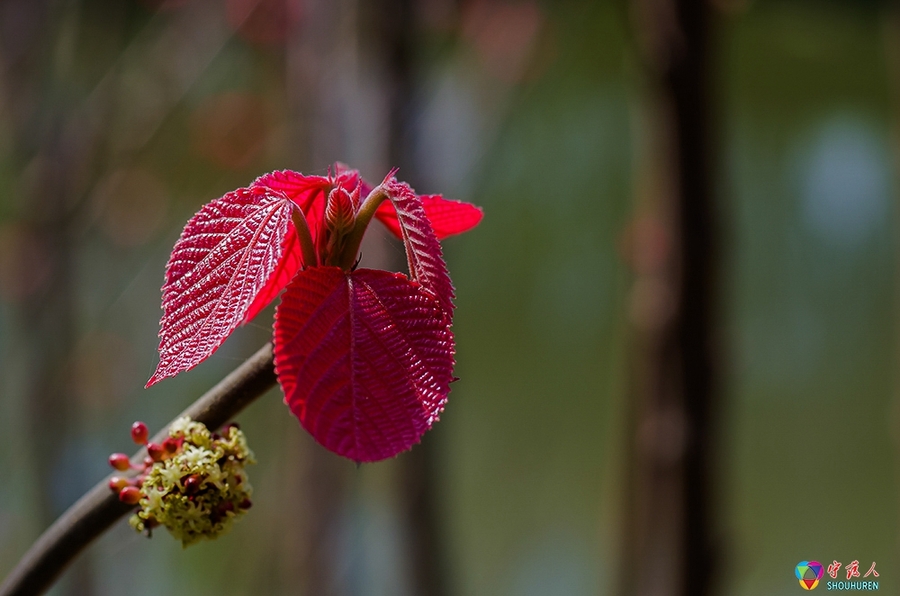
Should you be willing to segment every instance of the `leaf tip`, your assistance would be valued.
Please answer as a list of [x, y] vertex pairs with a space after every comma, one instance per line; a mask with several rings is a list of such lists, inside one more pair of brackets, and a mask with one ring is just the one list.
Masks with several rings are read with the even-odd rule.
[[154, 372], [143, 388], [147, 389], [165, 379], [176, 375], [181, 371], [177, 369], [173, 371], [171, 366], [167, 365], [163, 358], [161, 358]]

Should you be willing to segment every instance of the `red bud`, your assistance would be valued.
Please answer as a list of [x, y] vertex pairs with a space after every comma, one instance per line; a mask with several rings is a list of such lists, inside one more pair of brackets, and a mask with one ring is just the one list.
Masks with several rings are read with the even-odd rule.
[[126, 454], [122, 453], [115, 453], [109, 456], [109, 462], [110, 466], [117, 470], [122, 471], [128, 470], [130, 467], [130, 459]]
[[130, 505], [135, 505], [140, 501], [142, 494], [140, 490], [136, 487], [129, 486], [122, 489], [119, 493], [119, 500]]
[[158, 462], [163, 460], [165, 455], [165, 450], [161, 444], [155, 443], [148, 443], [147, 446], [148, 455], [154, 462]]
[[343, 234], [353, 227], [355, 219], [355, 212], [351, 195], [343, 187], [338, 186], [329, 193], [326, 204], [325, 217], [325, 222], [328, 229], [334, 231], [339, 234]]
[[109, 481], [109, 488], [115, 492], [120, 492], [124, 488], [129, 485], [129, 481], [127, 478], [116, 476], [112, 476]]
[[243, 509], [248, 509], [252, 507], [252, 503], [249, 499], [245, 499], [240, 503], [239, 507]]
[[195, 475], [189, 475], [183, 482], [185, 493], [189, 495], [196, 493], [199, 489], [201, 484], [201, 480], [199, 476]]
[[132, 439], [136, 444], [143, 445], [147, 443], [149, 433], [147, 425], [141, 421], [137, 421], [132, 424], [131, 433]]
[[178, 440], [170, 437], [163, 441], [162, 446], [167, 453], [171, 455], [176, 453], [179, 447]]

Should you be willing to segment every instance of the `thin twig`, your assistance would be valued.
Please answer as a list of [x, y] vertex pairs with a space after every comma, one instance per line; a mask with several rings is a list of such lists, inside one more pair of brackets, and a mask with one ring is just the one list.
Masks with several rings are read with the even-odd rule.
[[[70, 562], [87, 546], [109, 528], [120, 518], [132, 511], [134, 507], [120, 502], [108, 486], [109, 476], [96, 485], [64, 513], [30, 548], [0, 586], [0, 596], [27, 596], [40, 594], [47, 590]], [[266, 345], [185, 410], [179, 417], [188, 416], [212, 429], [217, 429], [276, 384], [271, 343]], [[166, 438], [169, 425], [152, 439], [158, 443]], [[142, 462], [147, 450], [143, 448], [131, 459]]]

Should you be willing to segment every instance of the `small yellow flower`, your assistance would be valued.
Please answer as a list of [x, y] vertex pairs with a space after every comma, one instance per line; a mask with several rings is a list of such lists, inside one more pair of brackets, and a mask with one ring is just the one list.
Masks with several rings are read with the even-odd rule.
[[169, 437], [179, 442], [179, 448], [173, 456], [154, 463], [148, 470], [141, 487], [140, 510], [131, 517], [130, 523], [139, 533], [163, 524], [185, 547], [203, 538], [212, 539], [228, 531], [235, 520], [249, 508], [252, 490], [243, 467], [256, 462], [243, 434], [235, 425], [229, 425], [223, 432], [223, 436], [214, 435], [202, 424], [185, 417], [177, 420], [170, 426]]

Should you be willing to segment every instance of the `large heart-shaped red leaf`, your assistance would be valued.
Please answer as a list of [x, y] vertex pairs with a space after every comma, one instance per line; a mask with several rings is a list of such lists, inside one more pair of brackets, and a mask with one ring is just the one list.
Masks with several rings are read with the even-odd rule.
[[246, 319], [248, 310], [281, 263], [283, 252], [290, 244], [287, 232], [294, 230], [290, 219], [295, 204], [282, 193], [263, 187], [253, 187], [237, 190], [209, 203], [189, 220], [174, 248], [167, 265], [162, 304], [164, 313], [160, 323], [160, 362], [147, 386], [193, 367], [215, 352], [229, 334]]
[[[426, 216], [431, 224], [437, 238], [441, 240], [447, 237], [465, 232], [475, 227], [481, 221], [483, 214], [482, 209], [470, 203], [446, 199], [439, 195], [419, 195]], [[384, 202], [376, 212], [376, 218], [383, 223], [388, 230], [397, 237], [402, 239], [402, 234], [396, 211], [391, 202]]]
[[437, 301], [402, 274], [363, 269], [347, 273], [336, 267], [318, 267], [299, 272], [285, 292], [275, 315], [275, 368], [288, 405], [312, 437], [328, 449], [358, 462], [383, 460], [410, 448], [437, 421], [446, 401], [452, 376], [454, 345], [449, 319]]

